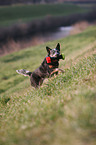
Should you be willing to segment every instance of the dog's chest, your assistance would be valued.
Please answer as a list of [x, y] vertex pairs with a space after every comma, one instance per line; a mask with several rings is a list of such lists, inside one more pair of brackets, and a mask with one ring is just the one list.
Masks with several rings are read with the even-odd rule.
[[57, 59], [53, 59], [49, 57], [45, 57], [44, 62], [43, 60], [42, 66], [46, 69], [43, 69], [49, 72], [49, 73], [55, 69], [56, 67], [57, 69], [59, 65], [59, 61]]

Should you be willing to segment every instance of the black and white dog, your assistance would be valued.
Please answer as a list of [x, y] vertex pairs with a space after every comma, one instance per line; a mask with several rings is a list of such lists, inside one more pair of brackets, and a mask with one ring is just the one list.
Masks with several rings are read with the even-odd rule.
[[35, 71], [31, 72], [24, 69], [18, 70], [16, 70], [16, 72], [25, 76], [29, 76], [30, 77], [31, 85], [36, 88], [38, 88], [43, 82], [46, 77], [50, 77], [54, 74], [56, 74], [54, 73], [58, 74], [58, 72], [62, 72], [64, 71], [58, 68], [59, 66], [59, 59], [63, 59], [64, 61], [65, 57], [63, 54], [60, 54], [60, 44], [58, 43], [55, 49], [52, 49], [48, 47], [46, 47], [47, 53], [48, 51], [48, 56], [46, 56], [41, 64]]

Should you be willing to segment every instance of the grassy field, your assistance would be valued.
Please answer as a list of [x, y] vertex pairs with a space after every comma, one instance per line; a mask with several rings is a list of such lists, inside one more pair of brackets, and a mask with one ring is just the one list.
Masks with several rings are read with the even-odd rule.
[[47, 4], [43, 5], [19, 5], [15, 6], [14, 4], [14, 6], [0, 7], [0, 26], [6, 26], [11, 25], [17, 23], [26, 22], [31, 21], [35, 19], [39, 19], [43, 18], [47, 16], [58, 16], [67, 15], [75, 13], [79, 13], [82, 12], [80, 13], [87, 11], [87, 10], [88, 9], [84, 8], [74, 5], [57, 4]]
[[[64, 145], [62, 144], [71, 145], [96, 145], [96, 32], [96, 26], [89, 28], [85, 31], [79, 34], [55, 41], [49, 42], [45, 44], [39, 46], [33, 47], [17, 52], [11, 54], [0, 58], [0, 89], [1, 93], [0, 98], [0, 145], [46, 145]], [[65, 62], [63, 59], [60, 63], [60, 68], [64, 69], [65, 73], [52, 78], [45, 81], [41, 88], [36, 90], [31, 87], [29, 83], [29, 78], [16, 74], [15, 70], [23, 68], [29, 70], [33, 70], [39, 66], [43, 59], [46, 55], [46, 45], [54, 48], [59, 41], [61, 45], [61, 52], [65, 53], [66, 58]]]

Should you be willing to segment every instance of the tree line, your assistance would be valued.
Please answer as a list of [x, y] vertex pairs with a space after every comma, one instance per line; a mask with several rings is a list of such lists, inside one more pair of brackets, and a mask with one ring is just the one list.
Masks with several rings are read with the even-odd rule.
[[22, 3], [25, 4], [29, 4], [34, 3], [32, 4], [41, 3], [51, 3], [62, 2], [60, 3], [64, 2], [68, 2], [79, 3], [85, 3], [83, 2], [88, 3], [96, 3], [96, 0], [0, 0], [0, 5], [9, 5]]
[[9, 5], [21, 3], [28, 3], [26, 4], [30, 3], [28, 4], [32, 3], [34, 4], [37, 3], [52, 3], [60, 1], [58, 0], [0, 0], [0, 5]]

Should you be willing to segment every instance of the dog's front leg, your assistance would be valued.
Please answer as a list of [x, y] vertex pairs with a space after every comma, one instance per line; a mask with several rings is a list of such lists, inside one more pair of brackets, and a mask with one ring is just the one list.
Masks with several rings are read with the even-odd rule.
[[60, 73], [64, 73], [64, 70], [58, 68], [58, 72]]
[[55, 70], [51, 72], [50, 77], [54, 74], [63, 73], [65, 72], [61, 69], [57, 68]]

